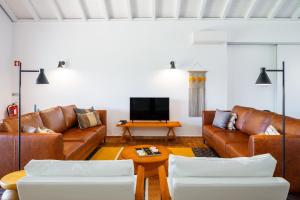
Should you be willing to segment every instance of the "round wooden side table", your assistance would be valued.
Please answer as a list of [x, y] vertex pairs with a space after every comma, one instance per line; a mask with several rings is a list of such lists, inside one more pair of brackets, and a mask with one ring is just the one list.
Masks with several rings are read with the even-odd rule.
[[18, 171], [10, 173], [6, 175], [0, 180], [0, 184], [3, 189], [5, 189], [5, 191], [2, 196], [1, 200], [19, 200], [17, 189], [16, 182], [22, 178], [26, 175], [24, 170], [20, 170], [22, 171]]
[[[158, 167], [162, 165], [164, 165], [166, 170], [168, 166], [168, 162], [169, 154], [172, 152], [167, 148], [162, 146], [150, 145], [136, 145], [138, 146], [133, 146], [125, 147], [123, 150], [121, 154], [121, 159], [132, 159], [134, 162], [135, 169], [135, 173], [136, 173], [137, 167], [140, 165], [144, 167], [145, 171], [145, 177], [147, 178], [155, 176], [159, 175], [158, 174]], [[154, 146], [158, 148], [158, 149], [161, 153], [161, 155], [151, 156], [139, 156], [136, 152], [136, 148], [141, 148], [150, 147]]]

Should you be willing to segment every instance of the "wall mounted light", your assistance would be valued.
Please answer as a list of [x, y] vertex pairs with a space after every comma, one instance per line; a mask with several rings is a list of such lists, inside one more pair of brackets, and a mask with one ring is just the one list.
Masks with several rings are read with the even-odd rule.
[[57, 68], [60, 69], [64, 68], [66, 63], [65, 61], [59, 61]]
[[174, 60], [173, 62], [172, 60], [170, 63], [171, 66], [170, 69], [176, 69], [175, 64]]

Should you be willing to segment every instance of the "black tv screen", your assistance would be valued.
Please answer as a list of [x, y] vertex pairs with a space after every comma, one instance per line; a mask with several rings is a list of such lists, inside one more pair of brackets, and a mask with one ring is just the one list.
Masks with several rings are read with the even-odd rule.
[[131, 97], [130, 100], [130, 120], [169, 120], [169, 98], [156, 98], [136, 97]]

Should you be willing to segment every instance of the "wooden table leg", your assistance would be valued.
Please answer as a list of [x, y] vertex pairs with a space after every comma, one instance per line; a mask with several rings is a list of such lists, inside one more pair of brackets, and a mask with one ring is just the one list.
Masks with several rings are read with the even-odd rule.
[[129, 128], [128, 126], [127, 130], [131, 141], [133, 139], [132, 136], [131, 132]]
[[130, 130], [129, 127], [123, 127], [122, 139], [121, 137], [122, 140], [126, 138], [127, 135], [126, 134], [128, 131], [128, 135], [130, 139], [131, 141], [132, 139], [132, 135]]
[[170, 135], [171, 129], [172, 128], [168, 128], [167, 137], [166, 135], [166, 140], [168, 140]]
[[173, 138], [175, 141], [176, 137], [176, 134], [174, 128], [171, 128], [171, 130], [173, 134]]
[[176, 135], [175, 131], [173, 127], [169, 127], [168, 130], [167, 137], [166, 138], [167, 140], [170, 139], [170, 135], [172, 135], [172, 139], [176, 139]]

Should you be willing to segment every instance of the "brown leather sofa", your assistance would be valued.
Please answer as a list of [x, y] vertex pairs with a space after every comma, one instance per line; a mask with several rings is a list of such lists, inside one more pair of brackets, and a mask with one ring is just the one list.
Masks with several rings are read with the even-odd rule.
[[[21, 117], [22, 125], [29, 125], [35, 127], [45, 127], [54, 131], [56, 133], [21, 133], [22, 140], [21, 147], [22, 167], [26, 165], [31, 159], [46, 159], [69, 160], [84, 160], [95, 150], [102, 141], [105, 142], [107, 130], [107, 123], [106, 110], [97, 110], [103, 125], [85, 129], [78, 128], [76, 113], [74, 112], [75, 105], [68, 106], [59, 106], [38, 112], [26, 114]], [[1, 154], [0, 159], [0, 177], [1, 177], [10, 172], [17, 170], [18, 166], [17, 147], [18, 138], [17, 135], [17, 118], [4, 119], [1, 126], [0, 137], [0, 150]]]
[[[202, 134], [205, 142], [211, 147], [222, 157], [233, 158], [231, 157], [252, 156], [267, 153], [271, 153], [278, 161], [275, 173], [275, 176], [281, 176], [281, 151], [282, 135], [261, 135], [271, 123], [280, 133], [282, 130], [282, 116], [272, 112], [261, 111], [251, 108], [239, 106], [235, 106], [232, 111], [237, 114], [238, 117], [236, 123], [237, 130], [233, 131], [212, 126], [215, 113], [215, 111], [203, 111]], [[286, 119], [286, 178], [290, 183], [291, 185], [290, 192], [300, 192], [300, 120], [288, 117]]]

